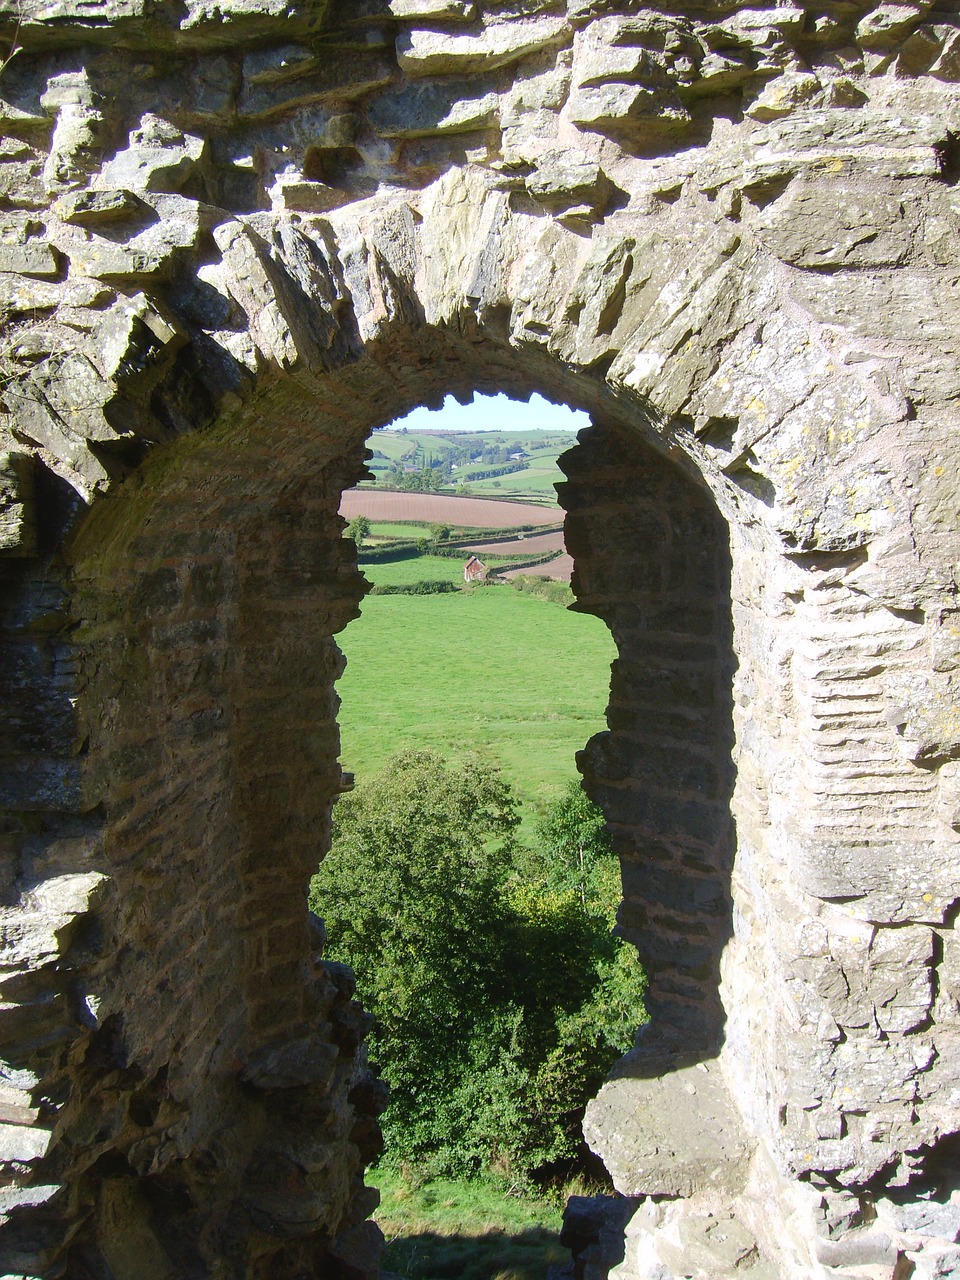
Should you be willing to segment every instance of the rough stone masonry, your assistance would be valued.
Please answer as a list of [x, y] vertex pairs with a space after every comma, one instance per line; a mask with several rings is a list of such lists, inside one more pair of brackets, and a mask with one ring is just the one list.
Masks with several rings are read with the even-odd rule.
[[367, 1067], [350, 972], [327, 962], [304, 898], [341, 784], [334, 685], [343, 663], [333, 637], [355, 615], [364, 584], [337, 513], [340, 491], [363, 473], [365, 435], [413, 406], [475, 391], [540, 392], [591, 413], [562, 486], [578, 607], [605, 618], [617, 643], [607, 723], [578, 761], [623, 857], [622, 929], [650, 967], [652, 1021], [588, 1111], [586, 1132], [623, 1192], [638, 1198], [617, 1280], [947, 1280], [960, 1275], [960, 953], [956, 932], [960, 814], [960, 449], [956, 448], [960, 391], [960, 20], [954, 0], [482, 0], [0, 0], [10, 57], [0, 72], [0, 528], [3, 852], [0, 909], [0, 1274], [75, 1280], [373, 1280], [379, 1248], [362, 1171], [378, 1150], [382, 1089]]

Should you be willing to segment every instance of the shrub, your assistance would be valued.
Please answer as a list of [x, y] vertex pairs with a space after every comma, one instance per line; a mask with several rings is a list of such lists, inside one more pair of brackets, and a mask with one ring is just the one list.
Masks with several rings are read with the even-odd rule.
[[510, 579], [512, 585], [521, 592], [533, 595], [551, 602], [567, 606], [573, 603], [574, 597], [571, 587], [566, 582], [528, 574], [518, 574]]
[[[509, 786], [491, 765], [475, 760], [454, 768], [432, 753], [414, 752], [396, 757], [385, 772], [341, 799], [335, 809], [332, 851], [311, 884], [311, 907], [326, 919], [330, 955], [356, 967], [360, 997], [374, 1017], [370, 1049], [392, 1091], [383, 1121], [389, 1163], [412, 1162], [432, 1174], [465, 1175], [493, 1169], [514, 1179], [530, 1178], [546, 1165], [577, 1155], [582, 1108], [596, 1090], [615, 1053], [628, 1047], [642, 1014], [643, 975], [634, 953], [611, 936], [609, 926], [617, 891], [609, 871], [615, 861], [601, 838], [597, 812], [573, 801], [573, 789], [543, 826], [547, 842], [539, 854], [522, 853], [515, 844], [517, 805]], [[581, 837], [573, 828], [583, 817], [588, 829]]]
[[365, 515], [358, 515], [351, 519], [346, 525], [345, 536], [354, 541], [359, 551], [365, 539], [369, 537], [371, 529], [371, 523]]
[[358, 556], [358, 563], [361, 567], [365, 564], [386, 563], [415, 558], [420, 554], [419, 542], [412, 540], [403, 540], [390, 543], [381, 547], [373, 548], [364, 548]]

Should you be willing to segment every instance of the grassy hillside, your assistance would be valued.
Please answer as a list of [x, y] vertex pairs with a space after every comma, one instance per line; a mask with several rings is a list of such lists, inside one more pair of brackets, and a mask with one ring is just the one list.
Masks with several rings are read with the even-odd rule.
[[556, 492], [555, 485], [565, 480], [559, 468], [553, 467], [540, 470], [530, 469], [493, 479], [473, 482], [468, 486], [472, 494], [494, 497], [528, 498], [539, 501], [548, 500], [556, 501]]
[[[534, 806], [557, 797], [566, 781], [576, 775], [574, 752], [603, 727], [614, 644], [602, 622], [502, 586], [431, 597], [373, 596], [362, 601], [362, 615], [338, 638], [349, 664], [337, 688], [341, 696], [342, 762], [361, 779], [380, 769], [397, 750], [429, 747], [455, 760], [474, 750], [498, 759], [528, 809], [526, 827], [530, 831]], [[364, 566], [365, 573], [381, 582], [381, 572], [398, 566]], [[438, 561], [461, 571], [459, 561]]]
[[[573, 433], [547, 433], [539, 431], [460, 433], [397, 431], [386, 429], [374, 433], [367, 443], [375, 455], [367, 464], [379, 483], [387, 483], [390, 469], [399, 461], [416, 468], [446, 461], [456, 464], [448, 487], [451, 492], [465, 482], [472, 492], [493, 496], [523, 495], [549, 501], [554, 499], [554, 484], [565, 479], [557, 466], [557, 457], [575, 444]], [[499, 444], [505, 456], [522, 449], [527, 455], [525, 469], [503, 476], [476, 480], [475, 474], [489, 468], [490, 462], [476, 462], [488, 449]]]

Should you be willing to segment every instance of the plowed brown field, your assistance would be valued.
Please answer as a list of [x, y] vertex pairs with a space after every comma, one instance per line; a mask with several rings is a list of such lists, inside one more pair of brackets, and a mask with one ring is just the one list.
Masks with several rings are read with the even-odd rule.
[[342, 517], [348, 520], [362, 514], [372, 521], [421, 521], [425, 523], [442, 523], [467, 527], [499, 529], [527, 525], [538, 526], [554, 524], [563, 517], [558, 508], [449, 495], [395, 492], [355, 489], [344, 492], [339, 510]]
[[538, 577], [543, 577], [566, 582], [570, 581], [574, 563], [572, 557], [567, 554], [563, 554], [548, 562], [523, 569], [502, 571], [501, 576], [509, 578], [522, 574]]
[[475, 549], [478, 553], [518, 555], [525, 554], [533, 556], [550, 551], [561, 551], [565, 548], [562, 530], [536, 535], [529, 535], [521, 539], [513, 539], [496, 542], [478, 543]]

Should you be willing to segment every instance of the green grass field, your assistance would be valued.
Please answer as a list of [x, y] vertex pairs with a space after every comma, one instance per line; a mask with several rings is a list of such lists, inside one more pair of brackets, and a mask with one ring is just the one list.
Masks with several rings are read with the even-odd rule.
[[549, 1265], [569, 1261], [569, 1253], [557, 1243], [562, 1217], [557, 1203], [529, 1195], [515, 1196], [480, 1180], [465, 1182], [438, 1180], [412, 1186], [397, 1175], [379, 1169], [367, 1177], [381, 1192], [381, 1205], [375, 1216], [387, 1240], [383, 1267], [409, 1280], [543, 1280]]
[[431, 532], [429, 525], [414, 523], [378, 522], [371, 522], [370, 536], [374, 538], [399, 539], [416, 539], [429, 537]]
[[539, 450], [529, 453], [527, 466], [524, 470], [489, 479], [470, 482], [471, 492], [492, 497], [529, 497], [541, 500], [546, 498], [556, 501], [555, 483], [563, 482], [566, 478], [557, 464], [557, 459], [566, 447]]
[[[349, 662], [338, 688], [341, 698], [342, 762], [360, 780], [379, 770], [397, 751], [428, 747], [453, 760], [473, 751], [500, 762], [524, 805], [523, 836], [531, 835], [536, 809], [556, 797], [576, 772], [573, 754], [603, 727], [614, 643], [603, 623], [502, 585], [431, 597], [369, 596], [362, 603], [362, 615], [337, 638]], [[398, 565], [364, 566], [365, 573], [398, 570]], [[458, 561], [436, 558], [438, 563], [463, 572]]]
[[555, 483], [563, 482], [565, 478], [557, 468], [538, 470], [530, 469], [493, 479], [471, 482], [469, 486], [471, 493], [492, 497], [529, 497], [535, 500], [551, 499], [556, 502]]
[[[426, 555], [412, 556], [405, 559], [383, 563], [363, 564], [359, 566], [365, 577], [375, 585], [392, 585], [407, 584], [422, 580], [437, 580], [463, 582], [463, 566], [470, 553], [464, 553], [463, 559]], [[366, 602], [362, 607], [366, 610]]]
[[[366, 578], [375, 585], [404, 585], [423, 580], [438, 580], [464, 583], [463, 573], [464, 565], [472, 552], [464, 550], [462, 556], [452, 557], [425, 555], [412, 555], [401, 560], [378, 563], [361, 564], [360, 568]], [[523, 554], [523, 544], [519, 543], [514, 556], [484, 554], [482, 546], [477, 551], [487, 568], [496, 568], [500, 565], [507, 567]]]

